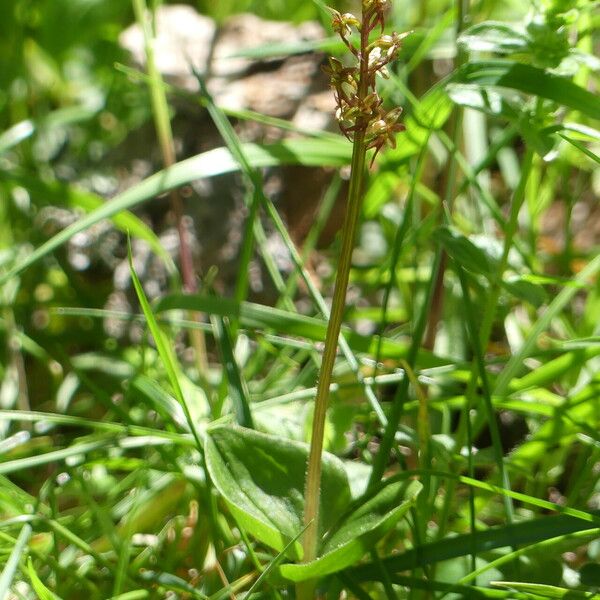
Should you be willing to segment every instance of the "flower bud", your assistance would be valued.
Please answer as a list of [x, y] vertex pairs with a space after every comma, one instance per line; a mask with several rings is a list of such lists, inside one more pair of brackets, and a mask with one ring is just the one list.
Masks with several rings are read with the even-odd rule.
[[388, 125], [396, 125], [403, 111], [402, 107], [396, 107], [388, 112], [385, 117], [385, 120]]
[[387, 133], [388, 127], [387, 122], [383, 119], [379, 119], [370, 123], [367, 129], [366, 134], [367, 138], [377, 137], [383, 134]]
[[368, 60], [368, 64], [370, 69], [377, 68], [381, 60], [382, 54], [382, 50], [379, 46], [375, 46], [369, 53]]
[[385, 10], [388, 5], [388, 0], [363, 0], [362, 5], [364, 10], [369, 10], [374, 9], [378, 11]]

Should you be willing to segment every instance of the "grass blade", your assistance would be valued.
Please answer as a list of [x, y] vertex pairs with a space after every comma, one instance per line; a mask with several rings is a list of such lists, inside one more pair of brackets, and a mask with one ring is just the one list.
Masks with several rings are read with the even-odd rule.
[[[103, 219], [110, 218], [121, 211], [137, 206], [167, 191], [199, 179], [236, 171], [240, 168], [237, 162], [226, 148], [217, 148], [182, 161], [167, 169], [158, 172], [112, 199], [51, 238], [1, 276], [0, 281], [1, 285], [71, 239], [75, 234], [88, 228]], [[350, 154], [346, 139], [339, 135], [337, 139], [292, 139], [265, 146], [249, 143], [243, 145], [245, 156], [255, 168], [289, 164], [299, 164], [307, 166], [343, 166], [349, 162]]]
[[59, 597], [46, 587], [37, 574], [33, 566], [32, 560], [30, 556], [27, 562], [27, 571], [33, 587], [35, 592], [40, 600], [61, 600]]
[[[316, 341], [324, 341], [327, 323], [323, 320], [249, 302], [238, 303], [231, 299], [220, 297], [197, 295], [172, 294], [161, 299], [156, 306], [157, 313], [178, 309], [197, 310], [205, 313], [235, 318], [244, 327], [256, 329], [270, 329], [291, 335], [305, 338]], [[375, 354], [379, 343], [379, 336], [364, 336], [343, 327], [343, 336], [353, 351]], [[407, 345], [389, 338], [383, 338], [381, 345], [381, 358], [405, 358], [408, 351]], [[448, 364], [443, 358], [437, 357], [427, 351], [420, 351], [418, 355], [421, 367], [430, 367]]]
[[22, 556], [26, 551], [26, 547], [32, 534], [32, 527], [28, 523], [23, 526], [9, 557], [0, 576], [0, 600], [6, 600], [9, 589], [12, 583], [17, 569]]
[[[498, 396], [503, 396], [507, 394], [511, 382], [521, 369], [523, 360], [529, 356], [535, 345], [540, 334], [546, 330], [552, 321], [569, 303], [579, 290], [579, 286], [567, 286], [553, 300], [528, 334], [527, 339], [519, 351], [512, 355], [509, 361], [497, 379], [493, 395]], [[583, 283], [594, 275], [600, 268], [600, 255], [596, 255], [575, 277], [575, 283]]]
[[128, 250], [128, 256], [132, 281], [149, 328], [154, 340], [176, 398], [182, 407], [184, 412], [190, 429], [195, 439], [198, 448], [202, 453], [202, 446], [200, 434], [196, 426], [196, 422], [192, 416], [190, 410], [179, 383], [178, 369], [176, 360], [172, 349], [164, 334], [158, 325], [145, 294], [141, 283], [134, 269], [130, 244]]
[[[562, 535], [593, 529], [588, 523], [568, 515], [559, 515], [536, 519], [521, 523], [515, 523], [482, 531], [459, 535], [423, 545], [405, 552], [399, 555], [381, 559], [387, 570], [392, 573], [415, 569], [446, 560], [469, 555], [473, 548], [479, 553], [499, 548], [523, 545], [542, 541]], [[371, 562], [347, 571], [358, 581], [367, 581], [379, 576], [378, 571]]]
[[597, 96], [577, 85], [567, 78], [552, 74], [542, 69], [528, 65], [508, 60], [492, 60], [490, 61], [471, 61], [461, 67], [450, 79], [454, 82], [487, 86], [507, 87], [526, 93], [551, 100], [595, 119], [600, 119], [600, 105]]

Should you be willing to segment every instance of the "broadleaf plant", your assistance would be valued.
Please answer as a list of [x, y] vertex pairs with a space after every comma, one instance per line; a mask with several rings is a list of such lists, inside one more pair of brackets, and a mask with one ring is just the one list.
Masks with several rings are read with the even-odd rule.
[[[306, 444], [236, 426], [215, 426], [208, 430], [205, 437], [205, 458], [211, 480], [240, 525], [252, 536], [279, 552], [285, 551], [287, 558], [298, 561], [302, 559], [303, 550], [300, 544], [294, 540], [301, 531], [304, 511], [304, 484], [303, 471], [308, 455], [308, 448]], [[284, 564], [277, 568], [275, 580], [299, 582], [341, 571], [357, 562], [403, 517], [414, 503], [423, 486], [417, 481], [394, 481], [384, 484], [353, 500], [346, 464], [332, 454], [324, 453], [322, 459], [323, 479], [321, 495], [319, 542], [315, 558], [308, 562]]]
[[[225, 500], [230, 510], [249, 533], [264, 543], [280, 552], [301, 529], [304, 505], [303, 492], [304, 482], [303, 473], [308, 451], [305, 444], [239, 427], [223, 426], [213, 428], [206, 434], [205, 447], [207, 467], [213, 482]], [[323, 461], [324, 479], [321, 529], [326, 532], [332, 527], [336, 519], [347, 507], [351, 499], [349, 482], [341, 460], [330, 454], [326, 454]], [[288, 551], [290, 558], [299, 559], [303, 556], [300, 544], [296, 543]]]

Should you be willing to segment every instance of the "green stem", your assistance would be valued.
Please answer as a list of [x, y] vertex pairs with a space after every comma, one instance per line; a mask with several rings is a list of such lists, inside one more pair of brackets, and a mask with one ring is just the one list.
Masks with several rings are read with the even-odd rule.
[[[366, 130], [368, 123], [364, 117], [358, 117], [355, 128], [347, 211], [342, 231], [342, 245], [335, 284], [330, 317], [326, 334], [324, 352], [319, 374], [313, 421], [310, 450], [306, 474], [304, 522], [306, 529], [303, 539], [304, 561], [308, 562], [316, 559], [318, 546], [320, 490], [321, 484], [321, 462], [326, 414], [329, 392], [337, 350], [344, 310], [355, 235], [362, 205], [362, 192], [366, 161]], [[367, 49], [369, 42], [369, 29], [367, 24], [371, 15], [363, 9], [359, 66], [360, 70], [357, 98], [359, 103], [365, 99], [369, 91], [369, 53]], [[298, 597], [302, 600], [308, 600], [313, 597], [314, 581], [309, 581], [298, 586]]]
[[[303, 538], [304, 562], [312, 561], [317, 557], [319, 530], [319, 512], [324, 431], [329, 392], [345, 306], [345, 301], [355, 235], [362, 204], [362, 186], [364, 178], [366, 155], [366, 147], [363, 131], [357, 133], [354, 144], [351, 168], [351, 178], [348, 196], [348, 207], [343, 228], [342, 246], [333, 296], [331, 313], [326, 334], [324, 352], [319, 374], [313, 420], [310, 450], [306, 474], [304, 523], [306, 528]], [[302, 600], [311, 600], [314, 596], [315, 580], [308, 580], [297, 585], [297, 599]]]
[[348, 208], [343, 228], [342, 246], [333, 296], [331, 313], [326, 335], [324, 352], [320, 370], [316, 396], [309, 458], [306, 477], [304, 523], [308, 526], [303, 539], [305, 562], [311, 561], [316, 557], [318, 537], [318, 526], [321, 474], [321, 458], [323, 446], [324, 429], [329, 391], [334, 363], [337, 354], [338, 342], [345, 305], [346, 292], [348, 284], [355, 234], [362, 204], [362, 186], [365, 172], [366, 150], [363, 131], [357, 133], [354, 145], [351, 167], [351, 178], [348, 196]]

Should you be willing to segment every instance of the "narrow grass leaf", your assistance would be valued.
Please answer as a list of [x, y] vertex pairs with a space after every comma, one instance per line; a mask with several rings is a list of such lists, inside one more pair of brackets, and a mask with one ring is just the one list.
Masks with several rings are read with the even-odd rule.
[[[493, 406], [488, 375], [486, 367], [483, 348], [481, 346], [480, 333], [475, 318], [475, 308], [471, 300], [468, 284], [462, 266], [454, 259], [454, 268], [458, 275], [462, 292], [462, 297], [465, 304], [464, 318], [467, 326], [468, 337], [474, 356], [474, 364], [479, 372], [481, 383], [483, 404], [489, 427], [494, 458], [504, 489], [510, 489], [510, 482], [503, 455], [502, 441]], [[504, 503], [507, 518], [510, 523], [514, 518], [514, 508], [510, 494], [504, 494], [502, 499]]]
[[60, 597], [55, 594], [45, 586], [35, 571], [31, 557], [28, 557], [27, 564], [27, 571], [33, 588], [38, 597], [39, 600], [61, 600]]
[[141, 600], [149, 597], [151, 593], [147, 590], [141, 589], [133, 590], [110, 598], [107, 600]]
[[[384, 558], [382, 562], [388, 571], [394, 573], [421, 568], [434, 563], [470, 555], [474, 550], [479, 553], [501, 548], [535, 543], [571, 533], [595, 529], [583, 520], [567, 515], [555, 515], [488, 529], [454, 536], [438, 541], [422, 545], [395, 556]], [[375, 580], [379, 577], [379, 570], [371, 563], [348, 569], [352, 577], [360, 581]]]
[[[150, 227], [134, 214], [127, 210], [123, 210], [111, 217], [111, 220], [117, 229], [138, 239], [145, 241], [150, 247], [156, 256], [162, 260], [169, 274], [173, 274], [177, 273], [177, 268], [171, 256], [165, 249], [158, 237]], [[98, 196], [82, 190], [70, 189], [69, 196], [71, 206], [80, 208], [89, 213], [99, 209], [106, 203], [106, 200]]]
[[33, 529], [30, 524], [25, 524], [22, 528], [10, 554], [0, 575], [0, 600], [5, 600], [7, 597], [20, 562], [22, 557], [26, 553], [26, 548], [32, 534]]
[[542, 600], [541, 596], [534, 595], [527, 593], [522, 593], [491, 589], [478, 586], [470, 586], [436, 580], [426, 579], [419, 579], [415, 577], [394, 574], [390, 577], [394, 583], [405, 587], [432, 592], [436, 591], [445, 593], [440, 598], [444, 598], [446, 594], [452, 594], [450, 598], [462, 598], [478, 600], [491, 599], [522, 600]]
[[[58, 181], [46, 181], [42, 179], [32, 177], [27, 173], [11, 171], [9, 175], [4, 175], [30, 192], [34, 196], [43, 200], [44, 205], [49, 204], [64, 205], [90, 213], [101, 208], [107, 201], [100, 196], [71, 184]], [[146, 242], [150, 247], [156, 256], [160, 258], [170, 274], [176, 273], [177, 269], [172, 258], [162, 245], [158, 237], [146, 223], [129, 211], [123, 210], [110, 218], [115, 227], [124, 233]]]
[[580, 142], [575, 140], [572, 138], [563, 134], [559, 134], [560, 137], [579, 150], [589, 158], [598, 164], [600, 164], [600, 156], [590, 150]]
[[21, 421], [47, 423], [53, 423], [75, 427], [83, 427], [102, 431], [115, 434], [133, 434], [131, 435], [162, 437], [175, 444], [194, 445], [189, 435], [176, 434], [160, 430], [141, 426], [88, 419], [81, 417], [34, 411], [4, 410], [0, 412], [0, 421]]
[[496, 493], [537, 507], [546, 510], [550, 510], [562, 513], [579, 519], [587, 522], [600, 524], [600, 516], [596, 513], [563, 506], [522, 493], [510, 490], [468, 477], [464, 476], [458, 476], [459, 481], [473, 487]]
[[558, 598], [581, 599], [599, 599], [600, 595], [592, 593], [588, 593], [575, 590], [567, 589], [549, 585], [534, 583], [529, 583], [509, 581], [495, 581], [490, 583], [497, 586], [509, 588], [526, 593], [533, 593], [545, 598]]
[[117, 440], [113, 437], [88, 442], [76, 443], [69, 447], [44, 453], [36, 456], [32, 456], [8, 461], [0, 463], [0, 473], [2, 475], [36, 467], [54, 462], [61, 462], [69, 458], [77, 456], [81, 456], [99, 449], [115, 445]]
[[483, 573], [491, 569], [498, 569], [507, 563], [529, 553], [539, 555], [543, 552], [552, 552], [551, 546], [556, 545], [560, 545], [560, 551], [581, 546], [586, 543], [598, 538], [600, 533], [600, 529], [595, 528], [552, 538], [527, 546], [522, 546], [516, 550], [506, 553], [476, 569], [461, 579], [459, 583], [466, 583], [475, 580]]
[[[247, 109], [241, 108], [237, 109], [220, 106], [217, 108], [223, 113], [229, 117], [240, 120], [249, 121], [268, 126], [274, 127], [283, 131], [288, 131], [316, 139], [329, 139], [334, 141], [339, 140], [339, 134], [320, 129], [313, 129], [299, 126], [292, 121], [273, 116]], [[200, 97], [199, 99], [197, 92], [189, 92], [178, 87], [170, 85], [162, 81], [161, 86], [173, 93], [198, 102], [201, 106], [206, 107], [208, 103], [206, 98]], [[150, 77], [146, 74], [133, 68], [120, 63], [115, 63], [115, 69], [124, 73], [127, 77], [133, 81], [137, 81], [150, 82]]]
[[[546, 309], [527, 335], [526, 341], [520, 349], [512, 355], [509, 361], [498, 377], [493, 392], [494, 396], [504, 396], [510, 388], [510, 384], [522, 368], [523, 361], [528, 357], [535, 346], [539, 337], [548, 327], [554, 318], [564, 309], [577, 293], [579, 288], [569, 286], [560, 291]], [[583, 283], [596, 274], [600, 267], [600, 255], [596, 255], [575, 277], [575, 282]]]
[[600, 347], [596, 345], [588, 345], [580, 349], [576, 349], [565, 353], [553, 359], [544, 361], [541, 365], [520, 378], [512, 378], [509, 384], [509, 391], [519, 391], [531, 388], [545, 386], [559, 380], [567, 373], [574, 369], [581, 368], [586, 362], [595, 357], [600, 355]]
[[407, 39], [407, 45], [412, 42], [416, 42], [416, 46], [410, 50], [409, 58], [403, 68], [406, 73], [411, 73], [424, 60], [434, 47], [446, 33], [448, 29], [452, 24], [455, 18], [455, 10], [453, 6], [443, 14], [436, 23], [433, 23], [422, 33], [418, 30]]
[[[172, 294], [159, 300], [155, 308], [157, 313], [178, 309], [195, 310], [209, 314], [225, 316], [238, 320], [242, 326], [252, 329], [268, 329], [316, 341], [324, 341], [326, 332], [327, 324], [324, 320], [249, 302], [237, 302], [228, 298], [200, 295]], [[374, 354], [379, 344], [379, 336], [364, 336], [346, 328], [342, 328], [343, 335], [352, 350]], [[406, 356], [408, 349], [407, 344], [383, 337], [381, 345], [381, 358], [401, 358]], [[447, 360], [437, 357], [428, 351], [422, 351], [418, 354], [421, 367], [433, 367], [448, 364]]]
[[494, 86], [510, 88], [529, 94], [552, 100], [563, 106], [579, 111], [592, 118], [600, 120], [600, 105], [596, 95], [577, 85], [568, 78], [553, 74], [536, 67], [508, 60], [492, 60], [488, 61], [470, 61], [461, 67], [451, 78], [451, 82], [456, 82], [481, 86]]
[[[75, 234], [88, 228], [103, 219], [110, 218], [121, 211], [137, 206], [165, 192], [199, 179], [236, 171], [240, 167], [227, 148], [217, 148], [182, 161], [167, 169], [158, 172], [124, 192], [107, 201], [100, 207], [74, 223], [51, 238], [14, 266], [0, 277], [0, 285], [24, 270], [72, 238]], [[269, 145], [244, 144], [244, 152], [252, 166], [256, 168], [289, 164], [298, 164], [308, 166], [343, 166], [349, 163], [351, 157], [349, 145], [341, 135], [337, 139], [291, 139]]]
[[158, 324], [147, 299], [140, 281], [134, 269], [130, 245], [128, 251], [128, 256], [131, 276], [135, 291], [146, 319], [149, 328], [154, 340], [176, 398], [180, 404], [185, 414], [188, 425], [197, 443], [198, 449], [202, 452], [201, 438], [182, 391], [179, 382], [177, 363], [172, 348]]
[[142, 580], [152, 584], [155, 586], [161, 586], [169, 590], [189, 595], [193, 598], [199, 600], [207, 600], [209, 597], [202, 593], [189, 583], [180, 577], [167, 572], [157, 572], [150, 570], [144, 570], [137, 576]]

